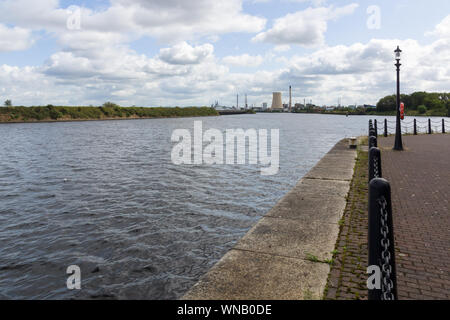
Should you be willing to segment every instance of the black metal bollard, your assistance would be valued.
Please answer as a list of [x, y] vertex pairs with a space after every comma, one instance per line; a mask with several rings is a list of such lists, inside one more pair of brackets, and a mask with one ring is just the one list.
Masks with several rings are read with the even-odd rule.
[[375, 118], [374, 123], [375, 136], [378, 137], [377, 121], [377, 120]]
[[388, 181], [382, 178], [373, 178], [369, 184], [369, 219], [368, 236], [369, 266], [375, 266], [380, 268], [381, 274], [380, 285], [379, 289], [375, 288], [368, 290], [368, 296], [369, 300], [397, 300], [397, 287], [394, 242], [394, 234], [392, 216], [391, 193], [390, 185]]
[[416, 119], [414, 119], [414, 135], [417, 135], [417, 128]]
[[446, 120], [442, 119], [442, 133], [445, 134], [445, 121]]
[[369, 151], [369, 182], [374, 178], [381, 178], [382, 176], [381, 155], [380, 149], [376, 147], [372, 147]]
[[432, 134], [431, 123], [431, 119], [428, 119], [428, 134]]
[[369, 150], [373, 147], [378, 147], [377, 143], [377, 139], [374, 135], [370, 135], [372, 136], [369, 136], [369, 142], [368, 147], [369, 145]]
[[372, 120], [369, 120], [369, 131], [368, 136], [374, 135], [374, 128], [372, 122]]
[[387, 137], [388, 135], [387, 120], [386, 118], [384, 121], [384, 137]]

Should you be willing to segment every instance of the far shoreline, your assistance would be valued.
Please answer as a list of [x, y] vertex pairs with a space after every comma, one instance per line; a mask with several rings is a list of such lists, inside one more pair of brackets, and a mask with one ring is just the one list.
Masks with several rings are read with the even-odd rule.
[[112, 103], [106, 103], [102, 106], [98, 107], [89, 107], [57, 106], [50, 105], [44, 106], [26, 107], [22, 106], [12, 107], [12, 106], [0, 108], [0, 123], [33, 123], [44, 122], [48, 123], [59, 122], [86, 121], [126, 120], [190, 117], [219, 116], [219, 112], [213, 108], [207, 107], [187, 107], [183, 108], [177, 107], [172, 108], [164, 107], [121, 107]]
[[[380, 113], [373, 112], [371, 113], [349, 113], [348, 116], [371, 116], [388, 117], [386, 116], [396, 117], [396, 114], [380, 112]], [[333, 115], [346, 116], [348, 115], [344, 112], [311, 112], [304, 111], [300, 112], [290, 112], [293, 114], [307, 114], [328, 115]], [[405, 118], [408, 117], [418, 117], [431, 118], [429, 117], [449, 118], [450, 116], [448, 115], [440, 115], [418, 114], [413, 114], [407, 115], [409, 114], [405, 113]], [[257, 114], [262, 114], [266, 113], [270, 114], [273, 113], [277, 114], [290, 113], [288, 112], [272, 112], [260, 111], [256, 111]]]
[[[93, 122], [98, 121], [131, 120], [140, 120], [163, 119], [190, 118], [223, 117], [223, 115], [189, 115], [185, 116], [170, 116], [148, 117], [126, 117], [104, 118], [98, 119], [94, 118], [90, 119], [55, 119], [35, 120], [37, 119], [29, 120], [16, 120], [6, 121], [0, 120], [0, 124], [13, 124], [36, 123], [53, 123], [76, 122]], [[295, 112], [291, 113], [283, 112], [257, 112], [254, 114], [289, 114], [296, 115], [300, 114], [302, 115], [306, 114], [313, 115], [322, 115], [343, 116], [347, 116], [346, 114], [338, 113], [327, 113], [305, 112]], [[363, 116], [386, 117], [395, 117], [395, 115], [387, 114], [349, 114], [348, 117], [353, 116]], [[433, 118], [449, 118], [448, 116], [432, 115], [434, 116], [426, 115], [406, 115], [405, 118], [409, 117], [416, 118], [414, 117]], [[249, 115], [252, 113], [243, 113], [241, 114], [235, 114], [238, 115]], [[225, 116], [229, 117], [230, 115]]]
[[39, 120], [23, 120], [1, 121], [0, 119], [0, 124], [12, 124], [35, 123], [49, 123], [76, 122], [103, 121], [126, 120], [140, 120], [161, 119], [165, 119], [188, 118], [192, 118], [215, 117], [220, 117], [220, 115], [192, 115], [188, 116], [175, 116], [153, 117], [122, 117], [112, 118], [90, 119], [67, 119], [55, 120], [51, 119]]

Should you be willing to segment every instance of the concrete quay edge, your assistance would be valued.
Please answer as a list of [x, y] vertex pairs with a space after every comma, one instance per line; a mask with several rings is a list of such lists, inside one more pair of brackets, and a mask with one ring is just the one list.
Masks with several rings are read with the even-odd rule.
[[331, 259], [339, 231], [339, 221], [343, 214], [356, 160], [356, 150], [348, 148], [348, 139], [343, 139], [336, 144], [286, 195], [239, 240], [237, 244], [222, 257], [181, 299], [190, 300], [305, 300], [322, 298], [330, 267], [326, 260]]

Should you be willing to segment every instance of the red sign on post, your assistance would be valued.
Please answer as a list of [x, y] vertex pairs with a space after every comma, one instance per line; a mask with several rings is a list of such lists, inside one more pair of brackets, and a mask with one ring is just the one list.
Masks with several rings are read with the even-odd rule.
[[403, 120], [404, 120], [404, 104], [402, 101], [400, 104], [400, 119]]

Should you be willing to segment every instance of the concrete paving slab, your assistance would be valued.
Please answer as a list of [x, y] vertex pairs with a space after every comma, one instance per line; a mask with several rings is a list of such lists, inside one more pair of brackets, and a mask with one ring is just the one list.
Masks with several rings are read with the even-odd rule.
[[353, 149], [349, 149], [344, 139], [335, 145], [304, 177], [307, 178], [329, 180], [338, 180], [351, 181], [353, 174], [353, 170], [356, 159], [356, 151]]
[[353, 164], [348, 164], [352, 166], [351, 168], [340, 168], [333, 165], [332, 169], [330, 171], [330, 166], [316, 166], [308, 172], [308, 174], [304, 177], [307, 178], [321, 179], [330, 180], [338, 180], [351, 181], [353, 174]]
[[339, 229], [338, 224], [334, 224], [319, 222], [312, 222], [306, 223], [300, 220], [283, 219], [264, 217], [243, 237], [235, 247], [237, 249], [303, 259], [307, 259], [308, 254], [315, 255], [319, 260], [331, 259]]
[[344, 197], [340, 196], [328, 196], [324, 197], [308, 196], [302, 192], [291, 192], [271, 210], [270, 210], [266, 216], [269, 217], [300, 220], [305, 223], [308, 222], [320, 222], [339, 221], [345, 208], [346, 202]]
[[324, 199], [333, 199], [334, 197], [338, 197], [345, 198], [348, 193], [350, 182], [342, 180], [328, 180], [309, 178], [302, 178], [299, 182], [295, 187], [295, 192], [301, 197], [318, 197]]
[[323, 166], [327, 166], [333, 168], [333, 169], [338, 168], [348, 168], [349, 164], [349, 161], [352, 165], [356, 161], [353, 156], [347, 156], [343, 157], [337, 156], [327, 155], [327, 156], [323, 158], [318, 162], [316, 166], [323, 167]]
[[319, 299], [322, 294], [321, 288], [325, 286], [329, 268], [328, 264], [310, 262], [303, 260], [232, 249], [196, 284], [192, 288], [182, 299], [190, 300], [282, 300]]
[[[348, 149], [351, 151], [343, 151], [331, 150], [326, 154], [327, 158], [334, 158], [337, 160], [354, 160], [355, 158], [354, 149]], [[319, 162], [324, 159], [326, 158], [324, 156]]]

